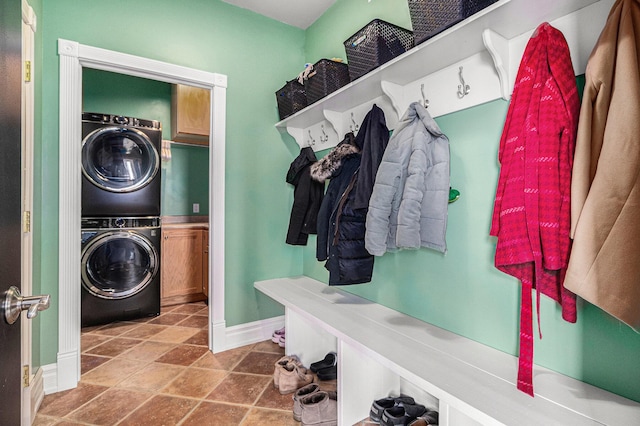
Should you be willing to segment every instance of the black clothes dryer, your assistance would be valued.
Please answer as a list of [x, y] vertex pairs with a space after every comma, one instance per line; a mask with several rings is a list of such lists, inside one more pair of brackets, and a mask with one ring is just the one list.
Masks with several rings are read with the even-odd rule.
[[82, 217], [148, 216], [160, 216], [160, 190], [161, 180], [160, 153], [162, 138], [161, 125], [159, 121], [95, 113], [82, 113]]
[[81, 267], [81, 326], [88, 326], [102, 324], [114, 321], [160, 315], [160, 258], [161, 230], [159, 217], [149, 217], [129, 218], [119, 217], [117, 218], [82, 218]]

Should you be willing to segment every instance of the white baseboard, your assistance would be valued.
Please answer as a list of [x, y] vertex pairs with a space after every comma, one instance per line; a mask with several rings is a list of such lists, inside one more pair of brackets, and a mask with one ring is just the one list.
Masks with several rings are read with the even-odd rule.
[[67, 352], [59, 352], [57, 358], [57, 391], [62, 391], [75, 388], [80, 379], [80, 349], [76, 350], [72, 350]]
[[226, 322], [222, 321], [221, 322], [215, 323], [210, 324], [210, 331], [209, 342], [213, 341], [212, 350], [213, 353], [218, 353], [223, 351], [227, 349], [226, 344]]
[[58, 374], [58, 368], [57, 364], [49, 364], [39, 367], [42, 372], [43, 390], [45, 395], [57, 392], [58, 390], [58, 382], [57, 378]]
[[267, 319], [239, 325], [226, 328], [225, 345], [225, 350], [232, 349], [270, 339], [274, 330], [281, 329], [284, 325], [284, 315]]
[[[230, 327], [226, 327], [224, 322], [212, 325], [211, 330], [214, 344], [213, 352], [216, 353], [226, 350], [232, 349], [270, 339], [274, 330], [281, 329], [284, 325], [284, 316], [275, 317]], [[61, 380], [59, 380], [59, 372], [63, 372], [64, 368], [73, 373], [77, 365], [76, 352], [57, 357], [59, 363], [46, 365], [40, 368], [42, 377], [44, 396], [53, 393], [73, 388], [77, 385], [77, 381]]]

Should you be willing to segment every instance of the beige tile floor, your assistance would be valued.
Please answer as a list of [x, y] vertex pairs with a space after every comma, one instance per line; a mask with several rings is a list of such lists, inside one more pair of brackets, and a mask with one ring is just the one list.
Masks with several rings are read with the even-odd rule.
[[300, 425], [292, 419], [292, 396], [279, 394], [273, 387], [272, 378], [274, 364], [285, 352], [270, 340], [213, 355], [207, 348], [207, 306], [201, 302], [164, 308], [158, 317], [133, 321], [125, 321], [82, 329], [81, 379], [78, 388], [45, 396], [34, 423], [36, 426], [105, 425], [139, 425], [143, 426], [170, 425], [186, 426], [191, 425]]

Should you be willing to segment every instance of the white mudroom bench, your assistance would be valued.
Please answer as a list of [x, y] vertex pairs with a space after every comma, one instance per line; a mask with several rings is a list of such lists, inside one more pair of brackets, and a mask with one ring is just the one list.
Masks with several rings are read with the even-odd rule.
[[390, 395], [408, 394], [427, 407], [439, 410], [441, 426], [490, 425], [563, 425], [608, 425], [623, 426], [640, 425], [640, 404], [617, 395], [539, 366], [534, 366], [534, 380], [535, 398], [516, 390], [517, 358], [511, 355], [450, 332], [308, 277], [301, 276], [260, 281], [254, 284], [255, 288], [285, 306], [286, 354], [297, 354], [305, 365], [321, 359], [331, 350], [338, 353], [338, 425], [352, 425], [367, 418], [372, 401]]

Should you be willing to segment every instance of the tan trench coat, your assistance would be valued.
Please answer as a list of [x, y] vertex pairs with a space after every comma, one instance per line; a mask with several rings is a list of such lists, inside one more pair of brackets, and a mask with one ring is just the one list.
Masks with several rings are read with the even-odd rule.
[[618, 0], [613, 6], [604, 29], [590, 57], [586, 71], [586, 82], [579, 121], [572, 180], [572, 229], [573, 245], [566, 278], [564, 284], [567, 289], [604, 310], [640, 332], [640, 65], [640, 0]]

